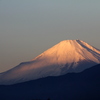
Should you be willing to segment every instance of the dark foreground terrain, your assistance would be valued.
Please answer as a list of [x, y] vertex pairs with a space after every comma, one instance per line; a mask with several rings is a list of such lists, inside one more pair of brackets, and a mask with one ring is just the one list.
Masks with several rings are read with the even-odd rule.
[[53, 77], [49, 77], [40, 79], [27, 82], [21, 83], [18, 84], [5, 86], [3, 85], [0, 86], [0, 100], [39, 100], [37, 99], [42, 100], [100, 100], [100, 65], [96, 65], [96, 66], [90, 68], [83, 71], [84, 72], [78, 73], [72, 73], [61, 76]]

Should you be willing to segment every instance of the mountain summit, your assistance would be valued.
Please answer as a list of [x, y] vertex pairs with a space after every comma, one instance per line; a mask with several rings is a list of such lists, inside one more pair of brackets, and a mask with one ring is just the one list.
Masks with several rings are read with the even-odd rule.
[[63, 75], [67, 73], [74, 72], [80, 72], [99, 63], [100, 63], [100, 50], [99, 50], [95, 48], [83, 41], [79, 40], [64, 40], [59, 43], [41, 54], [35, 58], [28, 62], [24, 62], [13, 68], [5, 72], [0, 74], [0, 84], [14, 84], [27, 81], [41, 78], [49, 76], [56, 76]]

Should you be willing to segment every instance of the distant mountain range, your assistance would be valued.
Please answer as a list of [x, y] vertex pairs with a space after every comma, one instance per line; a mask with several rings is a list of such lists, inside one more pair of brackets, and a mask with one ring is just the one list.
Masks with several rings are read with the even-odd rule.
[[[8, 85], [15, 84], [32, 80], [34, 80], [47, 77], [49, 76], [59, 76], [64, 75], [68, 73], [76, 72], [80, 72], [95, 65], [100, 63], [100, 50], [99, 50], [95, 48], [83, 41], [79, 40], [64, 40], [59, 43], [41, 54], [34, 59], [30, 61], [26, 62], [24, 62], [13, 68], [5, 72], [1, 73], [0, 74], [0, 84], [3, 85]], [[59, 88], [61, 86], [59, 83]], [[62, 84], [63, 86], [63, 82], [62, 80]], [[73, 87], [75, 85], [72, 85], [72, 86]], [[45, 79], [47, 80], [49, 78]], [[49, 83], [48, 83], [47, 85], [49, 85]], [[55, 88], [54, 85], [53, 88]], [[61, 88], [57, 89], [59, 90]], [[74, 74], [77, 75], [79, 74]], [[68, 85], [71, 86], [70, 84]], [[74, 81], [73, 79], [72, 81]], [[41, 89], [40, 91], [42, 91]], [[75, 92], [74, 90], [73, 92]], [[48, 81], [49, 82], [49, 79]], [[51, 81], [50, 83], [51, 84]], [[72, 84], [74, 83], [71, 83]], [[53, 91], [52, 92], [53, 94]]]
[[95, 66], [94, 66], [83, 71], [79, 73], [70, 73], [65, 75], [59, 76], [51, 76], [44, 78], [39, 79], [30, 81], [17, 84], [11, 85], [0, 85], [0, 100], [100, 100], [100, 64]]

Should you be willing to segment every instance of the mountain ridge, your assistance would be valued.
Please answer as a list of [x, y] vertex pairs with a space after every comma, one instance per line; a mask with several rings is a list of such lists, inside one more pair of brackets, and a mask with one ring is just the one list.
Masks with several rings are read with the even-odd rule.
[[50, 100], [67, 100], [65, 99], [72, 100], [100, 100], [100, 64], [95, 66], [94, 66], [83, 71], [79, 73], [69, 73], [65, 75], [59, 76], [50, 76], [48, 77], [35, 80], [33, 80], [26, 82], [10, 85], [0, 85], [0, 99], [3, 100], [8, 100], [6, 99], [13, 100], [34, 100], [35, 98], [38, 99], [43, 100], [47, 100], [47, 98], [50, 98]]

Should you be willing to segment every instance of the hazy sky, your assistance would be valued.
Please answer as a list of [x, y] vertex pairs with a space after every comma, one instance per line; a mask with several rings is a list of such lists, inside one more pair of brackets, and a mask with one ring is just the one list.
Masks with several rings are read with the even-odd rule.
[[100, 0], [0, 0], [0, 72], [2, 72], [16, 66], [17, 65], [21, 62], [27, 61], [32, 59], [44, 51], [63, 40], [72, 39], [79, 39], [84, 41], [100, 49]]

